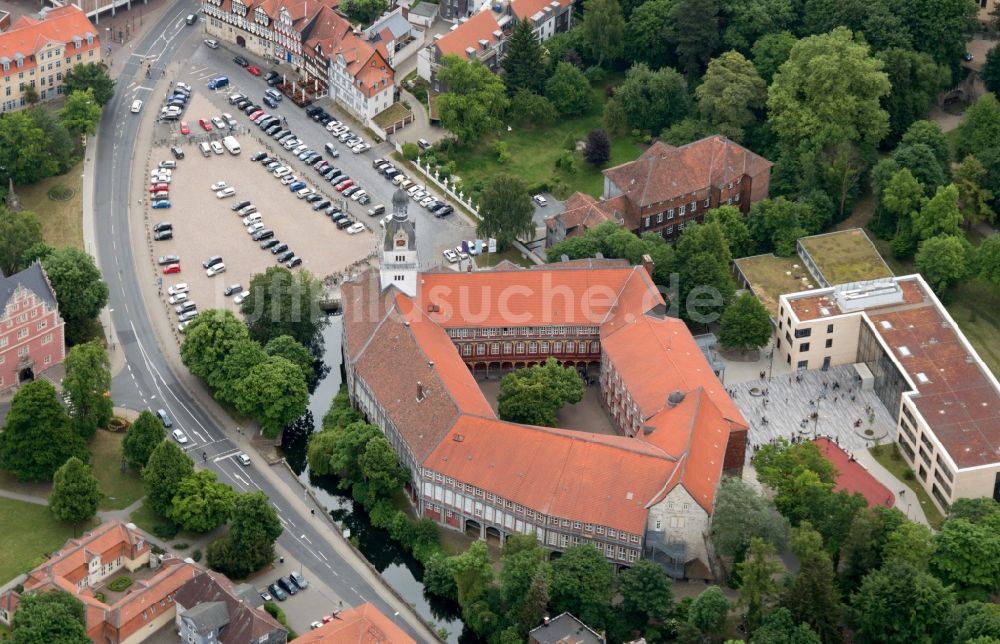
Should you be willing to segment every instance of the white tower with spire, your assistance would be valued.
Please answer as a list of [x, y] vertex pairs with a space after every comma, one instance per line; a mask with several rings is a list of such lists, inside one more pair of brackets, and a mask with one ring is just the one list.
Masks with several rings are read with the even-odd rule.
[[392, 198], [392, 218], [386, 223], [384, 241], [381, 251], [380, 274], [380, 285], [383, 290], [393, 285], [404, 293], [412, 297], [416, 295], [418, 268], [415, 229], [415, 222], [408, 219], [407, 210], [409, 200], [403, 189], [397, 189]]

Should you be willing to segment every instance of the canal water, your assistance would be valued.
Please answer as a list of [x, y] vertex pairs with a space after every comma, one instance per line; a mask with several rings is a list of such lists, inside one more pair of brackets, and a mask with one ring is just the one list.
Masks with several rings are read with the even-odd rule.
[[422, 580], [423, 566], [391, 538], [385, 530], [372, 526], [363, 507], [355, 502], [346, 491], [338, 489], [335, 476], [313, 476], [308, 468], [306, 450], [309, 434], [322, 429], [322, 420], [341, 385], [341, 337], [342, 321], [339, 316], [332, 316], [323, 334], [325, 342], [325, 363], [330, 368], [311, 394], [308, 414], [292, 427], [286, 429], [283, 439], [282, 448], [287, 461], [303, 483], [309, 486], [338, 523], [356, 537], [360, 551], [388, 583], [409, 603], [413, 605], [417, 613], [436, 628], [444, 628], [448, 634], [447, 641], [452, 644], [473, 642], [477, 639], [463, 627], [458, 605], [434, 596], [425, 596]]

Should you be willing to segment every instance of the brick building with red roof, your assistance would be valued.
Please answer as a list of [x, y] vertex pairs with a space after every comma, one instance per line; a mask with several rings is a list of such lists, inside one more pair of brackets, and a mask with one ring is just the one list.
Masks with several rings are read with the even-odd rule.
[[415, 641], [390, 619], [372, 604], [368, 602], [355, 607], [343, 610], [335, 614], [332, 619], [319, 628], [300, 635], [294, 641], [307, 644], [415, 644]]
[[[198, 575], [200, 571], [193, 564], [171, 557], [151, 554], [148, 537], [133, 525], [114, 520], [103, 524], [81, 538], [68, 541], [62, 549], [29, 573], [23, 584], [22, 594], [60, 589], [72, 594], [84, 603], [87, 635], [95, 642], [130, 643], [140, 642], [174, 619], [176, 612], [174, 596], [184, 584]], [[104, 582], [122, 570], [133, 572], [146, 567], [155, 567], [155, 573], [135, 581], [126, 594], [107, 603], [97, 595]], [[9, 625], [16, 611], [20, 595], [12, 590], [0, 597], [0, 619]]]
[[5, 93], [0, 104], [0, 112], [14, 111], [29, 106], [24, 93], [27, 88], [34, 88], [41, 100], [49, 100], [62, 94], [64, 75], [77, 65], [102, 62], [101, 42], [97, 30], [79, 7], [69, 6], [47, 9], [38, 14], [23, 16], [13, 23], [9, 29], [0, 33], [0, 73]]
[[920, 483], [943, 512], [958, 498], [990, 497], [1000, 502], [1000, 384], [920, 274], [860, 282], [784, 295], [779, 299], [777, 348], [782, 359], [794, 368], [809, 369], [845, 364], [854, 365], [862, 387], [871, 387], [897, 422], [895, 442]]
[[[514, 532], [532, 534], [553, 551], [582, 543], [594, 543], [615, 566], [628, 566], [641, 557], [657, 561], [674, 577], [711, 577], [706, 542], [716, 487], [725, 470], [738, 471], [744, 462], [747, 425], [682, 321], [665, 316], [665, 303], [649, 276], [650, 267], [629, 266], [620, 260], [587, 260], [524, 269], [508, 264], [486, 271], [468, 272], [434, 269], [421, 272], [415, 263], [407, 263], [416, 287], [411, 294], [370, 270], [343, 285], [345, 381], [357, 408], [383, 431], [411, 475], [410, 497], [422, 515], [457, 529], [502, 540]], [[549, 356], [598, 377], [603, 403], [619, 435], [602, 435], [567, 429], [529, 426], [499, 420], [473, 376], [500, 373], [544, 362]], [[406, 198], [394, 199], [394, 218], [386, 227], [387, 240], [417, 234], [405, 214]], [[384, 272], [405, 270], [386, 257]]]

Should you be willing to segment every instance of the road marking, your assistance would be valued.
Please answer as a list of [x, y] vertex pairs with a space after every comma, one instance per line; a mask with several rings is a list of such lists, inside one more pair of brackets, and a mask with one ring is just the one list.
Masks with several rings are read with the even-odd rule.
[[319, 556], [323, 559], [327, 561], [328, 561], [328, 559], [322, 551], [318, 551]]
[[238, 449], [233, 449], [218, 456], [213, 459], [213, 462], [218, 462], [227, 459], [236, 454], [241, 450]]
[[242, 478], [239, 474], [233, 473], [232, 476], [233, 476], [245, 485], [249, 487], [249, 483]]
[[302, 534], [300, 538], [301, 539], [311, 544], [312, 544], [311, 540], [304, 534]]

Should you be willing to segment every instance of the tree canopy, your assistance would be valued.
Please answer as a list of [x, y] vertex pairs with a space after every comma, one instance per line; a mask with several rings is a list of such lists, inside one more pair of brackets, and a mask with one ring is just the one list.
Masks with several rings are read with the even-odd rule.
[[95, 515], [102, 496], [96, 479], [92, 474], [89, 466], [76, 457], [70, 457], [54, 474], [52, 493], [49, 498], [49, 507], [56, 519], [70, 523], [76, 526], [89, 520]]
[[102, 109], [96, 101], [93, 90], [89, 87], [87, 90], [70, 92], [67, 96], [64, 106], [58, 112], [59, 119], [69, 131], [79, 136], [84, 134], [92, 135], [101, 118]]
[[92, 256], [75, 247], [64, 247], [56, 249], [42, 259], [42, 263], [56, 296], [60, 314], [65, 323], [67, 342], [74, 343], [86, 339], [89, 335], [92, 322], [107, 303], [109, 295], [108, 286], [103, 280]]
[[308, 389], [300, 367], [281, 356], [271, 356], [265, 361], [254, 366], [241, 381], [242, 385], [237, 397], [233, 402], [240, 412], [254, 418], [260, 425], [264, 436], [271, 438], [278, 436], [284, 427], [305, 413], [308, 403]]
[[45, 592], [30, 592], [22, 595], [18, 609], [13, 616], [11, 639], [12, 644], [46, 644], [58, 642], [60, 644], [89, 644], [91, 641], [86, 632], [85, 607], [81, 601], [64, 590], [53, 590]]
[[162, 441], [154, 448], [142, 473], [146, 498], [145, 502], [161, 516], [167, 516], [171, 509], [173, 499], [182, 480], [194, 473], [194, 465], [190, 457], [176, 445], [172, 442]]
[[97, 104], [103, 106], [113, 98], [115, 82], [101, 64], [87, 63], [74, 66], [65, 73], [63, 82], [64, 94], [71, 94], [76, 91], [83, 91], [92, 90]]
[[615, 103], [621, 107], [630, 128], [658, 132], [686, 116], [690, 108], [690, 99], [684, 79], [677, 71], [671, 68], [664, 68], [654, 71], [644, 63], [637, 63], [627, 70], [625, 80], [615, 88]]
[[720, 320], [719, 339], [723, 346], [744, 350], [757, 349], [766, 345], [770, 340], [773, 329], [770, 320], [770, 315], [758, 299], [749, 293], [742, 293], [723, 313]]
[[93, 437], [99, 427], [107, 427], [113, 415], [113, 403], [110, 397], [111, 385], [111, 376], [110, 363], [106, 349], [99, 341], [91, 341], [71, 347], [64, 361], [65, 373], [62, 384], [64, 393], [69, 396], [69, 402], [72, 412], [72, 423], [78, 434], [87, 439]]
[[583, 394], [583, 381], [573, 366], [561, 367], [555, 358], [549, 357], [543, 365], [535, 365], [508, 373], [502, 380], [498, 397], [499, 415], [502, 419], [520, 423], [547, 426], [557, 426], [557, 412], [567, 403], [572, 404], [581, 401]]
[[545, 84], [545, 95], [552, 103], [560, 115], [573, 116], [587, 113], [593, 105], [593, 96], [590, 85], [583, 73], [575, 66], [566, 62], [559, 62], [556, 66], [554, 71]]
[[584, 8], [583, 32], [590, 50], [596, 55], [598, 66], [602, 66], [605, 60], [614, 61], [622, 55], [624, 43], [625, 23], [618, 0], [585, 0]]
[[511, 96], [524, 89], [539, 94], [544, 86], [545, 75], [539, 72], [544, 68], [543, 61], [543, 51], [535, 35], [530, 20], [518, 21], [506, 42], [505, 47], [506, 51], [501, 63], [504, 73], [504, 80]]
[[604, 555], [590, 544], [581, 546], [573, 546], [566, 549], [560, 557], [552, 563], [552, 584], [550, 588], [551, 601], [550, 605], [555, 614], [570, 612], [589, 625], [600, 625], [604, 623], [606, 611], [612, 597], [612, 569]]
[[160, 420], [147, 410], [143, 410], [132, 424], [127, 429], [123, 442], [123, 456], [131, 466], [142, 468], [146, 465], [153, 451], [163, 440], [165, 436], [165, 430]]
[[170, 519], [187, 530], [202, 533], [209, 532], [227, 521], [233, 510], [237, 494], [233, 489], [223, 483], [218, 482], [214, 473], [208, 470], [199, 470], [183, 478], [178, 484], [167, 515]]
[[495, 175], [480, 193], [479, 213], [482, 218], [477, 227], [478, 235], [495, 238], [500, 251], [507, 248], [520, 236], [527, 235], [534, 231], [533, 217], [534, 209], [527, 187], [520, 178], [509, 175]]
[[83, 439], [71, 429], [70, 420], [58, 398], [55, 388], [47, 380], [35, 380], [20, 387], [13, 397], [0, 438], [0, 466], [21, 481], [43, 481], [52, 479], [57, 469], [70, 458], [74, 456], [85, 462], [90, 458]]
[[753, 124], [757, 118], [755, 111], [764, 107], [767, 96], [767, 86], [752, 63], [737, 51], [729, 51], [710, 61], [701, 83], [695, 90], [700, 113], [711, 123], [717, 126], [719, 132], [736, 141], [744, 140], [747, 128]]
[[37, 216], [31, 211], [10, 212], [4, 204], [0, 204], [0, 272], [6, 276], [10, 276], [26, 268], [33, 259], [29, 253], [30, 249], [43, 241], [41, 224]]
[[283, 266], [275, 266], [253, 276], [248, 289], [250, 294], [241, 305], [241, 310], [245, 317], [251, 338], [265, 345], [272, 339], [286, 334], [310, 349], [314, 356], [322, 355], [323, 342], [321, 333], [327, 322], [327, 318], [320, 306], [323, 290], [322, 283], [307, 271], [292, 272]]
[[437, 107], [441, 125], [456, 136], [461, 143], [466, 144], [477, 140], [487, 133], [499, 131], [502, 117], [510, 104], [503, 81], [478, 60], [464, 60], [450, 53], [442, 59], [440, 68], [437, 73], [437, 80], [447, 88], [447, 92], [437, 97]]

